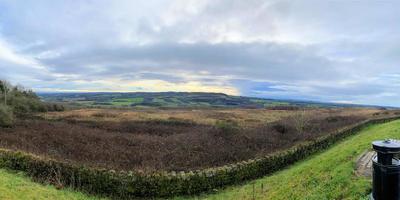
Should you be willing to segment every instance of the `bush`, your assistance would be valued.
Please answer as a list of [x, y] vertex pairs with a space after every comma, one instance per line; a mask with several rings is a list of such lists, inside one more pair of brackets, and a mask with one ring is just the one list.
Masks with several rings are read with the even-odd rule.
[[99, 112], [92, 114], [93, 117], [100, 118], [116, 118], [118, 115], [114, 113], [110, 112]]
[[305, 110], [301, 110], [303, 111], [300, 111], [293, 116], [291, 117], [289, 117], [291, 122], [294, 126], [299, 134], [303, 134], [306, 130], [310, 123], [311, 118], [310, 113], [309, 113]]
[[[18, 86], [13, 86], [9, 84], [8, 83], [7, 96], [7, 106], [10, 106], [13, 112], [16, 116], [23, 116], [28, 115], [34, 112], [44, 112], [47, 110], [45, 105], [33, 91], [22, 88], [24, 87]], [[0, 91], [0, 97], [4, 99], [4, 91]], [[0, 85], [6, 83], [8, 82], [0, 80]]]
[[276, 106], [268, 107], [265, 109], [274, 110], [289, 110], [291, 111], [300, 110], [301, 107], [297, 106], [287, 105], [278, 105]]
[[330, 116], [325, 119], [328, 123], [333, 123], [341, 121], [344, 121], [346, 118], [342, 116]]
[[196, 122], [193, 121], [188, 119], [183, 119], [172, 117], [167, 118], [169, 119], [150, 119], [145, 121], [146, 124], [151, 125], [155, 125], [172, 126], [179, 126], [188, 127], [196, 125]]
[[53, 104], [53, 110], [59, 112], [66, 110], [65, 109], [63, 105], [59, 104]]
[[3, 105], [0, 105], [0, 126], [3, 127], [8, 127], [12, 125], [14, 121], [14, 118], [12, 110], [10, 108]]
[[31, 98], [24, 96], [12, 96], [9, 101], [10, 105], [13, 109], [14, 113], [19, 116], [24, 115], [30, 114], [36, 112], [43, 112], [47, 111], [46, 107], [43, 102], [42, 103], [39, 99]]
[[386, 111], [381, 114], [387, 115], [391, 114], [388, 112], [390, 111]]
[[285, 125], [278, 123], [272, 125], [273, 130], [274, 130], [282, 134], [284, 134], [288, 132], [288, 129]]
[[226, 134], [233, 133], [237, 133], [240, 129], [240, 128], [237, 122], [232, 120], [217, 120], [215, 124], [215, 125], [222, 133]]
[[31, 110], [29, 104], [29, 100], [23, 97], [12, 96], [9, 101], [10, 105], [13, 109], [14, 113], [18, 116], [20, 115], [24, 115], [31, 112]]

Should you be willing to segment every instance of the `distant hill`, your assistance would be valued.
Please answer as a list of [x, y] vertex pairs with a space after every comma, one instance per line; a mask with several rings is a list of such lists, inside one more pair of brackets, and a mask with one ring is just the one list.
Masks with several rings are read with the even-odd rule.
[[99, 92], [97, 93], [40, 93], [38, 94], [43, 101], [52, 102], [63, 103], [79, 107], [162, 107], [166, 108], [183, 107], [211, 107], [244, 108], [264, 108], [268, 107], [275, 108], [284, 107], [287, 109], [293, 107], [305, 106], [310, 107], [365, 107], [384, 108], [377, 106], [373, 106], [346, 104], [326, 103], [309, 101], [287, 100], [267, 99], [251, 97], [235, 96], [228, 95], [221, 93], [180, 92], [143, 92], [121, 93], [105, 93]]

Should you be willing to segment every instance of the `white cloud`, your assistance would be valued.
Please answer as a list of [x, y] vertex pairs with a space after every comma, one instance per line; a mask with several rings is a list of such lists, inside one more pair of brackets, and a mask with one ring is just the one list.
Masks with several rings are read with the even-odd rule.
[[15, 53], [11, 46], [4, 41], [0, 40], [0, 60], [3, 62], [7, 62], [18, 65], [35, 66], [37, 66], [37, 63], [33, 60], [22, 55], [17, 55], [19, 54]]

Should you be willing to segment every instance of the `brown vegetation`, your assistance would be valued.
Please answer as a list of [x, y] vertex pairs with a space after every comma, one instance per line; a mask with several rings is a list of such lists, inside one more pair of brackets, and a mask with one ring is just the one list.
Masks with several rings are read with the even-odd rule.
[[[216, 117], [209, 119], [215, 123], [198, 123], [194, 117], [186, 117], [193, 111], [167, 111], [180, 114], [176, 115], [168, 114], [163, 111], [159, 115], [154, 114], [151, 118], [140, 118], [140, 116], [150, 115], [144, 111], [138, 112], [107, 110], [97, 110], [88, 114], [88, 110], [50, 114], [54, 118], [31, 120], [20, 120], [14, 128], [0, 128], [0, 146], [5, 148], [21, 150], [61, 160], [98, 167], [129, 170], [133, 169], [146, 171], [163, 170], [169, 171], [192, 170], [208, 167], [217, 166], [257, 157], [290, 147], [299, 142], [314, 139], [328, 132], [372, 117], [377, 111], [368, 110], [330, 109], [310, 109], [312, 110], [289, 111], [274, 120], [268, 121], [261, 117], [257, 120], [253, 119], [250, 113], [248, 119], [242, 114], [248, 110], [208, 110]], [[227, 113], [231, 115], [242, 116], [235, 119], [223, 114], [228, 119], [220, 119], [217, 113]], [[270, 110], [257, 110], [259, 116], [266, 116]], [[247, 120], [251, 120], [251, 126], [242, 126]], [[137, 116], [131, 120], [126, 116]], [[392, 115], [392, 112], [384, 115]]]

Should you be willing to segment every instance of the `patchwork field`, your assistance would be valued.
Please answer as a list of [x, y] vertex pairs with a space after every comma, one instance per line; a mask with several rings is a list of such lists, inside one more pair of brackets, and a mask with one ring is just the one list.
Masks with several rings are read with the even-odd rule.
[[308, 101], [289, 100], [269, 99], [240, 96], [233, 96], [221, 93], [191, 92], [134, 92], [126, 93], [100, 92], [98, 93], [43, 93], [39, 94], [42, 100], [49, 102], [62, 103], [71, 106], [81, 108], [93, 107], [94, 108], [113, 108], [117, 107], [122, 108], [152, 108], [156, 107], [161, 108], [267, 108], [277, 106], [293, 106], [327, 108], [350, 108], [354, 107], [371, 108], [383, 108], [379, 106], [357, 105]]

